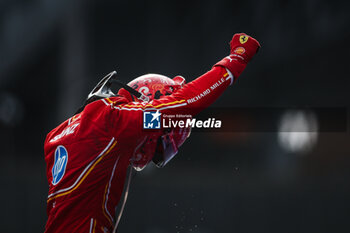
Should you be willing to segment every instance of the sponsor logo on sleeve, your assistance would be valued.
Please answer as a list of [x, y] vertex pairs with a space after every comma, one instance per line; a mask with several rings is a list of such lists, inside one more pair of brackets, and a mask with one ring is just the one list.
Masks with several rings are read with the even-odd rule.
[[65, 147], [61, 145], [56, 148], [56, 150], [54, 156], [55, 159], [54, 164], [52, 168], [52, 184], [55, 185], [59, 183], [63, 177], [64, 176], [68, 160], [68, 153]]

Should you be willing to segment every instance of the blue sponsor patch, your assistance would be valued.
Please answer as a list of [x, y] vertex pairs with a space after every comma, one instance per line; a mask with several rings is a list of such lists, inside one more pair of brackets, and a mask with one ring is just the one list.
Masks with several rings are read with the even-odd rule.
[[68, 153], [65, 147], [60, 145], [61, 146], [58, 146], [55, 152], [55, 161], [52, 170], [52, 178], [53, 176], [52, 184], [55, 185], [60, 182], [60, 181], [63, 177], [66, 169], [68, 158]]
[[148, 112], [143, 112], [143, 129], [160, 129], [161, 123], [161, 113], [158, 111], [150, 111]]

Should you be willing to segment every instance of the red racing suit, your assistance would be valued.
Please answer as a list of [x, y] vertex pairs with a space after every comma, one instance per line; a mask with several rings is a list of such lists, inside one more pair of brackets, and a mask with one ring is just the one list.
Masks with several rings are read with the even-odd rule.
[[245, 68], [247, 63], [260, 46], [256, 40], [244, 34], [235, 34], [231, 42], [231, 54], [218, 63], [208, 72], [169, 95], [146, 103], [128, 101], [128, 99], [122, 96], [107, 98], [95, 101], [87, 105], [82, 112], [73, 116], [54, 129], [47, 135], [44, 146], [45, 158], [47, 165], [47, 176], [49, 184], [49, 192], [47, 202], [47, 211], [48, 217], [45, 233], [57, 232], [61, 233], [84, 232], [112, 232], [113, 228], [115, 210], [121, 198], [128, 167], [131, 163], [135, 151], [148, 135], [149, 131], [143, 129], [143, 112], [149, 110], [159, 110], [161, 114], [175, 115], [179, 113], [195, 116], [199, 112], [213, 103], [240, 74]]
[[[48, 181], [50, 185], [47, 206], [48, 220], [46, 226], [46, 232], [112, 232], [115, 210], [121, 196], [128, 167], [135, 149], [147, 135], [147, 131], [142, 129], [144, 110], [156, 109], [163, 113], [171, 114], [184, 113], [194, 115], [214, 102], [233, 81], [233, 75], [220, 65], [186, 85], [173, 94], [146, 104], [135, 102], [128, 103], [124, 97], [113, 97], [100, 100], [88, 104], [83, 111], [67, 120], [49, 133], [46, 138], [44, 147]], [[53, 164], [59, 153], [61, 157], [61, 169], [65, 169], [61, 178], [54, 179], [52, 175]]]

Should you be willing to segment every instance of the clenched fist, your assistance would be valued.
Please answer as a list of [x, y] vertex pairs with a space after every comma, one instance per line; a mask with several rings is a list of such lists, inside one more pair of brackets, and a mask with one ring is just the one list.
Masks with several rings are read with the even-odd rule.
[[222, 66], [229, 70], [233, 75], [235, 81], [241, 73], [245, 68], [247, 64], [251, 59], [257, 52], [261, 46], [257, 40], [250, 36], [244, 33], [236, 33], [230, 42], [230, 55], [226, 57], [216, 64], [214, 66]]

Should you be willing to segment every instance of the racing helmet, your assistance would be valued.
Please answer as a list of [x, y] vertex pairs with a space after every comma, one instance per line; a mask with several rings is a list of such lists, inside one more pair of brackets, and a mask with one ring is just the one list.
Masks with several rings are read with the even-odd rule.
[[[159, 168], [165, 166], [177, 153], [179, 148], [185, 141], [189, 137], [191, 130], [190, 128], [174, 128], [172, 129], [164, 129], [160, 136], [159, 132], [151, 133], [149, 135], [134, 152], [133, 161], [133, 165], [136, 170], [142, 170], [151, 159]], [[185, 79], [181, 76], [177, 76], [172, 79], [166, 76], [158, 74], [145, 74], [133, 80], [126, 85], [128, 86], [145, 96], [143, 99], [148, 98], [150, 102], [155, 99], [160, 99], [175, 92], [185, 84]], [[130, 101], [144, 102], [141, 98], [134, 99], [132, 93], [123, 88], [119, 90], [118, 95], [124, 96]]]
[[172, 79], [166, 76], [158, 74], [146, 74], [136, 78], [126, 85], [130, 87], [140, 93], [148, 99], [137, 99], [133, 98], [132, 93], [131, 93], [123, 88], [119, 90], [118, 95], [122, 95], [131, 101], [143, 101], [148, 102], [154, 99], [159, 99], [163, 96], [166, 96], [171, 94], [182, 87], [185, 83], [185, 79], [181, 76], [177, 76]]

